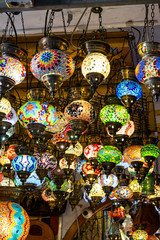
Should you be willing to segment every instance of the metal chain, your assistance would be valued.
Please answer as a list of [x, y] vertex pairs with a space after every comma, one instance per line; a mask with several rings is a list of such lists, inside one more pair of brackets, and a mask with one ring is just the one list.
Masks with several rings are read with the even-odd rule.
[[[13, 28], [12, 23], [9, 29], [9, 36], [12, 37], [13, 37]], [[14, 24], [15, 17], [13, 13], [10, 13], [10, 18], [11, 16], [13, 22]]]
[[65, 38], [67, 38], [67, 34], [65, 21], [63, 9], [62, 8], [61, 14], [62, 12], [62, 18], [64, 30], [65, 36]]
[[151, 28], [151, 41], [154, 42], [154, 23], [155, 11], [154, 13], [155, 9], [155, 5], [153, 4], [151, 4], [151, 22], [150, 20]]
[[6, 42], [7, 38], [6, 34], [7, 36], [7, 33], [10, 20], [9, 17], [8, 17], [5, 29], [4, 28], [4, 32], [2, 36], [2, 42]]
[[21, 18], [23, 31], [25, 44], [26, 51], [28, 51], [27, 41], [26, 38], [25, 29], [24, 22], [23, 13], [21, 11]]
[[56, 11], [52, 10], [51, 11], [48, 24], [47, 27], [47, 31], [46, 32], [47, 36], [51, 36], [50, 35], [53, 25], [54, 18], [55, 16], [55, 12]]
[[101, 9], [99, 12], [99, 31], [101, 35], [101, 40], [104, 40], [105, 38], [104, 34], [105, 30], [102, 24], [102, 13], [101, 15], [102, 11]]
[[145, 13], [144, 26], [143, 31], [142, 42], [146, 41], [145, 40], [146, 30], [148, 26], [148, 12], [149, 4], [146, 4], [145, 7], [145, 11], [146, 9]]

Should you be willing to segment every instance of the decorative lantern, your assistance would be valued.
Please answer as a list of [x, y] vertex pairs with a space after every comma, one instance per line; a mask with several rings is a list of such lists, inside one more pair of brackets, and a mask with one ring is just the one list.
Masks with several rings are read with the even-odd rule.
[[47, 103], [42, 102], [38, 101], [32, 101], [25, 103], [18, 111], [17, 116], [18, 114], [18, 119], [22, 126], [27, 127], [34, 139], [37, 139], [44, 131], [46, 129], [54, 125], [58, 119], [56, 110], [55, 109], [53, 106]]
[[86, 162], [86, 161], [82, 159], [83, 160], [79, 160], [77, 163], [76, 170], [79, 174], [80, 173], [82, 172], [82, 167]]
[[148, 235], [146, 231], [142, 230], [137, 230], [135, 231], [134, 231], [132, 236], [133, 240], [147, 240], [148, 239]]
[[69, 147], [71, 142], [69, 141], [66, 135], [62, 132], [63, 133], [58, 133], [54, 134], [52, 139], [51, 140], [52, 144], [55, 144], [58, 150], [61, 151], [66, 151]]
[[128, 123], [130, 119], [130, 115], [128, 113], [126, 108], [122, 106], [119, 100], [116, 96], [112, 95], [110, 95], [106, 97], [105, 102], [108, 104], [103, 108], [101, 109], [100, 113], [100, 117], [101, 121], [105, 124], [108, 129], [108, 130], [111, 135], [115, 135], [118, 130], [124, 125]]
[[136, 179], [134, 180], [132, 180], [129, 185], [130, 188], [132, 189], [134, 197], [136, 197], [137, 198], [138, 196], [139, 198], [142, 190], [142, 188]]
[[10, 103], [6, 98], [2, 97], [0, 101], [0, 120], [2, 120], [6, 115], [10, 113], [11, 109], [11, 104]]
[[100, 184], [97, 183], [93, 185], [89, 195], [89, 197], [93, 198], [94, 197], [98, 197], [102, 198], [106, 195], [105, 194]]
[[43, 169], [52, 170], [56, 168], [57, 162], [56, 158], [50, 153], [46, 152], [41, 154], [39, 153], [34, 153], [33, 156], [36, 160], [37, 164], [37, 168], [39, 169]]
[[108, 175], [102, 174], [98, 179], [98, 183], [103, 186], [110, 186], [114, 188], [118, 185], [118, 179], [115, 175], [111, 174], [107, 176]]
[[75, 145], [74, 147], [72, 144], [71, 144], [67, 150], [66, 149], [65, 154], [72, 154], [78, 156], [82, 155], [83, 151], [83, 147], [78, 141]]
[[8, 122], [12, 124], [12, 126], [15, 125], [18, 120], [16, 111], [15, 111], [13, 107], [11, 107], [11, 111], [7, 114], [3, 120], [3, 121]]
[[97, 178], [97, 177], [100, 173], [100, 171], [98, 167], [96, 168], [98, 169], [94, 169], [90, 163], [88, 162], [86, 162], [82, 167], [82, 172], [85, 176], [87, 180], [88, 180], [91, 185], [93, 184], [93, 183]]
[[82, 46], [83, 51], [87, 54], [87, 55], [83, 61], [81, 67], [83, 76], [87, 79], [88, 82], [91, 86], [92, 93], [93, 95], [95, 91], [101, 82], [105, 80], [108, 76], [110, 72], [110, 64], [106, 56], [109, 53], [110, 47], [108, 44], [102, 41], [96, 40], [92, 40], [85, 42]]
[[128, 199], [132, 198], [133, 194], [133, 192], [131, 188], [127, 186], [121, 186], [117, 188], [114, 190], [114, 196], [118, 199]]
[[133, 162], [131, 161], [137, 161], [144, 162], [144, 158], [141, 155], [141, 148], [144, 146], [140, 145], [133, 145], [128, 147], [124, 150], [123, 155], [124, 160], [130, 164]]
[[105, 146], [99, 150], [97, 154], [97, 159], [99, 163], [101, 163], [107, 175], [110, 174], [111, 170], [115, 167], [116, 164], [120, 163], [122, 159], [122, 155], [120, 151], [117, 147], [111, 146]]
[[53, 126], [48, 128], [47, 131], [48, 131], [54, 134], [61, 132], [65, 129], [68, 123], [66, 119], [65, 118], [63, 113], [59, 111], [57, 111], [58, 120], [56, 122]]
[[35, 55], [31, 61], [31, 66], [30, 64], [32, 74], [38, 79], [44, 83], [49, 90], [53, 97], [57, 90], [62, 85], [64, 81], [71, 77], [74, 71], [75, 67], [74, 62], [70, 55], [67, 54], [63, 51], [68, 49], [68, 42], [58, 37], [53, 36], [55, 37], [46, 37], [42, 38], [39, 42], [39, 46], [42, 50], [42, 51]]
[[0, 83], [1, 87], [0, 92], [0, 98], [9, 90], [15, 86], [13, 85], [16, 85], [20, 83], [25, 79], [26, 73], [25, 67], [23, 65], [20, 61], [20, 59], [24, 58], [27, 54], [25, 50], [24, 49], [20, 49], [18, 46], [11, 44], [5, 43], [1, 43], [0, 48], [2, 56], [1, 55], [0, 62]]
[[141, 156], [145, 158], [144, 159], [148, 164], [150, 168], [152, 164], [160, 154], [160, 151], [158, 147], [153, 144], [148, 144], [144, 146], [141, 148]]
[[121, 101], [125, 107], [126, 107], [129, 112], [131, 112], [131, 108], [134, 103], [141, 98], [143, 92], [141, 86], [136, 82], [137, 80], [135, 76], [135, 73], [134, 68], [129, 67], [125, 67], [121, 69], [122, 77], [122, 82], [118, 84], [117, 89], [116, 87], [116, 92], [117, 96]]
[[7, 156], [10, 161], [12, 161], [16, 156], [17, 158], [17, 152], [16, 154], [15, 149], [19, 146], [16, 144], [12, 144], [14, 145], [10, 145], [7, 151]]
[[159, 43], [157, 42], [143, 42], [138, 45], [138, 49], [139, 53], [142, 57], [142, 59], [138, 64], [136, 67], [135, 72], [137, 78], [140, 82], [145, 84], [146, 88], [150, 90], [155, 101], [158, 101], [158, 97], [160, 92], [160, 66], [159, 61], [160, 63], [159, 50]]
[[99, 144], [91, 144], [93, 145], [89, 145], [85, 147], [84, 152], [85, 157], [89, 160], [91, 158], [97, 158], [97, 154], [98, 152], [103, 146]]
[[146, 176], [141, 185], [142, 185], [142, 190], [141, 195], [143, 196], [154, 195], [155, 191], [154, 193], [154, 175], [152, 174], [148, 175], [150, 176]]
[[14, 239], [14, 238], [18, 240], [24, 239], [25, 240], [27, 237], [29, 233], [30, 225], [29, 217], [27, 213], [19, 204], [12, 202], [0, 202], [0, 225], [1, 227], [0, 238], [6, 240], [10, 239]]
[[[44, 183], [45, 179], [44, 178], [42, 182], [41, 180], [38, 176], [36, 172], [37, 171], [33, 171], [27, 179], [26, 179], [25, 183], [26, 187], [28, 184], [28, 186], [30, 185], [34, 185], [34, 187], [39, 187]], [[21, 186], [22, 184], [22, 183], [20, 179], [21, 178], [19, 178], [17, 173], [15, 173], [14, 180], [15, 185], [17, 186]]]
[[63, 158], [59, 161], [59, 165], [61, 169], [63, 169], [64, 172], [67, 179], [68, 179], [72, 177], [73, 170], [75, 170], [77, 165], [77, 161], [75, 160], [74, 160], [68, 164], [67, 160], [64, 158]]
[[77, 134], [80, 137], [83, 132], [87, 129], [88, 124], [91, 124], [95, 119], [95, 113], [94, 109], [90, 103], [84, 100], [76, 100], [67, 105], [64, 111], [64, 115], [68, 122], [70, 122], [70, 127], [71, 125], [72, 130], [74, 130]]
[[23, 184], [29, 176], [31, 172], [33, 172], [36, 168], [36, 161], [34, 157], [27, 155], [19, 155], [13, 159], [12, 162], [12, 166], [15, 171], [16, 171], [22, 182]]

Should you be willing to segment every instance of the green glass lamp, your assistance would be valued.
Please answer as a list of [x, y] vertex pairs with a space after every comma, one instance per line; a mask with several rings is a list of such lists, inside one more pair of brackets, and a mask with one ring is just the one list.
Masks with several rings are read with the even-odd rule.
[[155, 191], [154, 193], [154, 179], [155, 181], [154, 176], [155, 175], [151, 174], [148, 176], [147, 175], [141, 185], [142, 186], [142, 190], [141, 195], [144, 196], [154, 195]]
[[144, 146], [141, 148], [141, 156], [145, 158], [144, 159], [148, 164], [150, 168], [152, 164], [160, 154], [160, 151], [158, 147], [153, 144], [148, 144]]

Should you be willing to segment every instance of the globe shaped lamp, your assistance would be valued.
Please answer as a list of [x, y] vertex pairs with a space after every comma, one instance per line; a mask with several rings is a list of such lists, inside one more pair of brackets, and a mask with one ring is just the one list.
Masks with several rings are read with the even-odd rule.
[[[89, 198], [91, 198], [91, 201], [94, 202], [94, 205], [100, 203], [103, 197], [105, 197], [105, 192], [103, 190], [101, 185], [97, 183], [94, 183], [92, 187], [89, 194]], [[93, 204], [92, 205], [93, 207]]]
[[6, 98], [2, 97], [0, 100], [0, 120], [2, 120], [5, 116], [9, 114], [11, 110], [11, 104], [10, 103]]
[[82, 48], [83, 52], [88, 55], [83, 60], [81, 68], [83, 76], [86, 78], [91, 87], [92, 93], [93, 94], [101, 82], [105, 80], [108, 76], [110, 72], [110, 64], [106, 56], [109, 53], [110, 47], [108, 44], [102, 41], [96, 40], [91, 40], [84, 43], [83, 42]]
[[98, 144], [92, 144], [87, 146], [86, 146], [84, 150], [84, 154], [85, 156], [91, 164], [92, 165], [94, 169], [96, 169], [98, 165], [97, 156], [98, 151], [103, 147], [102, 145]]
[[132, 180], [129, 185], [130, 188], [132, 189], [134, 197], [136, 198], [140, 197], [142, 189], [142, 188], [139, 183], [138, 180], [134, 179], [136, 180]]
[[16, 111], [15, 110], [12, 106], [11, 109], [11, 110], [3, 119], [3, 121], [11, 123], [12, 126], [14, 126], [18, 120]]
[[141, 184], [142, 188], [142, 190], [141, 195], [145, 197], [148, 197], [150, 195], [154, 195], [155, 193], [154, 184], [155, 178], [154, 180], [154, 176], [155, 175], [151, 174], [147, 176], [146, 176], [144, 180], [143, 180]]
[[114, 146], [105, 146], [99, 150], [97, 154], [97, 159], [99, 163], [101, 163], [104, 169], [106, 174], [109, 175], [112, 169], [114, 168], [116, 164], [120, 163], [122, 159], [122, 154], [118, 148]]
[[65, 135], [62, 131], [61, 133], [55, 133], [53, 136], [51, 140], [52, 144], [55, 144], [58, 150], [63, 152], [67, 150], [69, 147], [71, 142], [69, 140], [66, 135], [66, 133]]
[[40, 135], [41, 136], [43, 134], [44, 130], [54, 125], [58, 119], [56, 110], [55, 109], [53, 106], [47, 103], [38, 101], [29, 101], [31, 102], [26, 102], [18, 111], [17, 116], [18, 114], [18, 119], [22, 126], [27, 127], [34, 140], [36, 141]]
[[31, 156], [27, 155], [19, 155], [13, 159], [12, 162], [12, 166], [13, 168], [17, 173], [23, 184], [24, 184], [24, 183], [29, 176], [31, 172], [33, 172], [36, 168], [37, 163], [35, 158]]
[[79, 137], [80, 137], [83, 132], [87, 129], [88, 125], [95, 121], [95, 113], [94, 109], [90, 103], [84, 100], [76, 100], [67, 105], [64, 111], [64, 115], [68, 122], [70, 122], [71, 129], [75, 131]]
[[147, 240], [148, 239], [148, 235], [146, 231], [142, 230], [137, 230], [135, 231], [134, 231], [132, 236], [133, 240]]
[[118, 179], [115, 175], [111, 174], [107, 176], [106, 174], [102, 174], [98, 179], [98, 183], [102, 186], [103, 190], [106, 194], [108, 197], [111, 191], [112, 193], [112, 189], [116, 187], [118, 184]]
[[132, 145], [128, 147], [124, 150], [123, 155], [124, 161], [128, 162], [130, 164], [135, 161], [144, 162], [144, 158], [141, 155], [141, 148], [144, 146], [140, 145]]
[[[74, 160], [76, 158], [73, 158], [73, 162], [72, 160], [69, 165], [68, 162], [66, 158], [67, 157], [63, 158], [59, 161], [59, 165], [60, 167], [63, 171], [66, 177], [66, 179], [70, 179], [72, 176], [73, 172], [76, 168], [77, 164], [77, 162], [78, 161]], [[69, 157], [68, 155], [69, 159], [71, 156]]]
[[53, 97], [54, 97], [55, 94], [58, 88], [62, 85], [64, 81], [71, 77], [71, 76], [74, 72], [75, 66], [74, 62], [72, 58], [69, 54], [65, 53], [68, 47], [68, 42], [58, 37], [53, 36], [55, 37], [46, 37], [42, 38], [39, 42], [39, 46], [42, 51], [41, 51], [32, 58], [30, 66], [32, 74], [39, 80], [43, 82], [49, 90]]
[[131, 199], [133, 196], [133, 192], [131, 188], [127, 186], [120, 186], [114, 190], [114, 196], [118, 199]]
[[82, 168], [82, 172], [85, 176], [87, 180], [90, 184], [91, 186], [97, 178], [100, 173], [100, 171], [98, 167], [97, 168], [95, 171], [94, 169], [90, 163], [88, 162], [87, 162], [83, 164]]
[[17, 46], [13, 44], [5, 43], [1, 43], [0, 46], [1, 53], [0, 62], [0, 83], [1, 87], [0, 92], [0, 98], [5, 95], [6, 92], [11, 89], [16, 85], [20, 83], [25, 79], [26, 73], [25, 67], [23, 65], [20, 61], [20, 59], [25, 58], [27, 54], [25, 50], [23, 49], [21, 49]]
[[101, 120], [105, 125], [108, 129], [108, 130], [111, 135], [115, 135], [118, 130], [120, 130], [121, 127], [129, 122], [130, 118], [130, 115], [128, 113], [126, 108], [120, 105], [116, 104], [110, 104], [101, 109], [100, 114], [100, 118]]
[[141, 149], [141, 156], [144, 157], [145, 162], [147, 162], [149, 166], [149, 168], [150, 168], [153, 162], [159, 157], [160, 153], [160, 151], [158, 147], [153, 144], [148, 144], [144, 146]]
[[142, 60], [140, 61], [136, 67], [135, 72], [135, 74], [137, 78], [140, 82], [145, 84], [146, 88], [150, 91], [155, 101], [157, 101], [160, 93], [160, 66], [159, 47], [159, 43], [157, 42], [143, 42], [138, 45], [138, 49], [139, 53], [142, 57]]
[[1, 239], [7, 240], [10, 239], [15, 239], [19, 240], [24, 239], [24, 240], [28, 238], [27, 237], [29, 233], [30, 226], [30, 222], [29, 217], [27, 213], [19, 204], [12, 202], [2, 202], [1, 200], [0, 205], [0, 216], [1, 234], [0, 232]]

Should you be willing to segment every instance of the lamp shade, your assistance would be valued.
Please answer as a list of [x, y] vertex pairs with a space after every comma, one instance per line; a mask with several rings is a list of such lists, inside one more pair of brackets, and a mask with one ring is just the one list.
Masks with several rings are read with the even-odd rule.
[[154, 77], [157, 78], [159, 78], [160, 76], [160, 57], [158, 56], [152, 56], [146, 55], [138, 64], [136, 67], [135, 72], [135, 74], [138, 80], [143, 83], [147, 80]]
[[127, 186], [121, 186], [117, 188], [114, 190], [114, 196], [118, 199], [128, 199], [132, 198], [133, 194], [133, 192], [131, 188]]
[[54, 134], [51, 140], [52, 144], [56, 144], [58, 142], [70, 142], [66, 136], [63, 132], [59, 133]]
[[65, 80], [69, 78], [73, 73], [75, 68], [74, 62], [70, 55], [67, 54], [60, 50], [54, 49], [47, 49], [42, 51], [37, 54], [32, 58], [30, 66], [32, 74], [38, 79], [43, 81], [44, 76], [49, 75], [58, 75], [62, 76], [63, 80]]
[[144, 162], [144, 159], [141, 155], [141, 148], [144, 146], [138, 145], [133, 145], [131, 146], [130, 146], [124, 150], [123, 155], [124, 160], [130, 164], [131, 164], [132, 161], [140, 161]]
[[2, 113], [6, 115], [10, 113], [11, 109], [11, 104], [10, 103], [6, 98], [2, 97], [0, 101], [0, 113]]
[[111, 105], [107, 105], [103, 108], [101, 109], [100, 113], [100, 117], [101, 121], [105, 124], [108, 122], [117, 122], [123, 125], [127, 124], [128, 123], [130, 119], [130, 115], [128, 113], [126, 108], [120, 105], [117, 105], [113, 104]]
[[34, 153], [33, 156], [36, 160], [37, 162], [37, 168], [40, 169], [48, 169], [52, 170], [56, 168], [57, 162], [55, 157], [50, 153], [44, 152], [46, 153], [39, 154], [41, 153]]
[[17, 152], [16, 154], [15, 149], [19, 146], [16, 144], [12, 144], [14, 145], [10, 145], [7, 151], [7, 156], [10, 161], [12, 161], [16, 156], [17, 158]]
[[18, 59], [11, 57], [5, 56], [7, 57], [1, 57], [0, 60], [0, 76], [8, 77], [9, 78], [13, 80], [14, 80], [15, 84], [19, 84], [20, 83], [25, 79], [26, 73], [25, 67], [23, 65]]
[[137, 82], [129, 80], [125, 81], [124, 81], [120, 83], [119, 83], [116, 89], [116, 93], [118, 98], [121, 99], [121, 97], [124, 97], [122, 96], [128, 95], [135, 96], [138, 101], [141, 97], [143, 92], [141, 87]]
[[133, 238], [133, 240], [147, 240], [148, 239], [148, 235], [146, 231], [142, 230], [138, 230], [134, 231], [132, 236]]
[[97, 154], [97, 159], [99, 163], [106, 162], [111, 162], [116, 164], [120, 163], [122, 159], [122, 155], [120, 151], [117, 147], [111, 146], [105, 146], [99, 150]]
[[12, 124], [12, 126], [15, 125], [18, 120], [16, 111], [15, 110], [12, 106], [11, 109], [11, 111], [7, 114], [3, 120], [4, 121], [8, 122]]
[[102, 197], [102, 199], [105, 195], [105, 192], [103, 190], [101, 185], [97, 183], [96, 184], [95, 183], [90, 191], [89, 196], [90, 197], [92, 198], [93, 197]]
[[97, 158], [97, 154], [98, 152], [103, 146], [99, 144], [94, 144], [86, 146], [84, 150], [84, 154], [87, 159], [93, 158]]
[[36, 159], [34, 157], [27, 155], [19, 155], [13, 159], [12, 162], [13, 169], [17, 172], [22, 171], [33, 172], [36, 168]]
[[[135, 127], [134, 122], [130, 120], [129, 122], [121, 127], [119, 131], [116, 132], [116, 135], [126, 135], [130, 137], [134, 132], [135, 131]], [[108, 135], [110, 135], [111, 137], [110, 131], [109, 133], [108, 128], [106, 128]]]
[[59, 161], [59, 165], [61, 169], [68, 168], [75, 170], [77, 166], [77, 161], [75, 160], [70, 164], [72, 165], [68, 165], [67, 160], [64, 158], [63, 158]]
[[31, 101], [26, 103], [18, 110], [18, 114], [17, 112], [19, 122], [25, 127], [30, 123], [39, 123], [45, 125], [46, 127], [50, 127], [54, 125], [58, 119], [56, 110], [55, 109], [53, 106], [47, 103], [42, 102], [38, 101]]
[[89, 162], [85, 162], [87, 163], [83, 164], [82, 169], [82, 173], [85, 175], [90, 174], [94, 174], [98, 176], [100, 173], [100, 171], [98, 167], [97, 168], [94, 172], [94, 169], [90, 163]]
[[29, 233], [30, 225], [29, 217], [25, 210], [18, 204], [13, 202], [0, 202], [0, 227], [1, 229], [0, 234], [0, 238], [4, 240], [8, 240], [10, 239], [21, 240], [26, 239]]
[[159, 154], [160, 156], [160, 151], [158, 147], [153, 144], [148, 144], [144, 146], [141, 148], [141, 156], [144, 157], [148, 156], [152, 156], [156, 158], [158, 158]]
[[[36, 173], [36, 171], [33, 171], [30, 175], [25, 182], [26, 185], [30, 185], [30, 184], [36, 187], [39, 187], [44, 183], [45, 179], [42, 180], [42, 182]], [[14, 180], [15, 185], [17, 186], [21, 186], [22, 184], [22, 183], [17, 173], [15, 173]]]
[[90, 125], [95, 119], [95, 113], [94, 109], [90, 103], [84, 100], [76, 100], [67, 105], [64, 111], [65, 118], [66, 118], [68, 122], [72, 121], [73, 120], [83, 120], [89, 123]]
[[106, 174], [102, 174], [98, 179], [98, 183], [103, 186], [110, 186], [115, 188], [118, 184], [118, 179], [115, 175], [111, 174], [107, 176]]
[[107, 78], [110, 72], [110, 64], [107, 58], [104, 54], [96, 52], [95, 52], [88, 54], [85, 58], [82, 63], [81, 70], [82, 68], [82, 73], [85, 78], [87, 78], [87, 75], [91, 73], [98, 73], [102, 75], [104, 79]]

